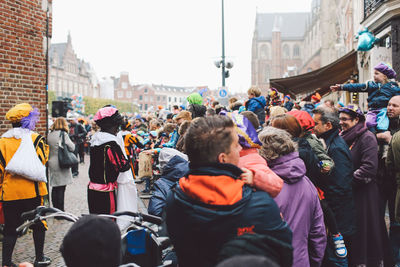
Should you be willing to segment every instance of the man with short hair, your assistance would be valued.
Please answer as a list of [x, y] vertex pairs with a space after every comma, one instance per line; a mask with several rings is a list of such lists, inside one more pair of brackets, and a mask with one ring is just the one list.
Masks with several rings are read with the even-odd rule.
[[288, 226], [281, 218], [279, 209], [268, 193], [261, 191], [254, 191], [240, 179], [252, 176], [251, 171], [238, 168], [241, 147], [232, 120], [225, 116], [210, 116], [193, 120], [185, 136], [185, 151], [190, 161], [189, 172], [186, 176], [180, 179], [178, 185], [168, 197], [167, 202], [167, 220], [168, 232], [176, 250], [179, 266], [183, 267], [190, 266], [216, 266], [218, 259], [218, 254], [226, 242], [245, 235], [266, 237], [259, 240], [273, 240], [273, 245], [259, 241], [260, 247], [268, 247], [279, 260], [293, 256], [290, 248], [289, 255], [282, 256], [283, 251], [288, 252], [284, 248], [291, 247], [292, 234]]
[[108, 218], [92, 215], [85, 215], [72, 225], [63, 239], [60, 251], [67, 267], [75, 267], [79, 266], [92, 267], [116, 267], [120, 265], [121, 247], [121, 234], [117, 224]]
[[[351, 252], [351, 241], [352, 237], [355, 232], [355, 214], [352, 189], [353, 169], [351, 155], [347, 145], [343, 138], [339, 136], [339, 117], [336, 111], [326, 107], [319, 107], [313, 111], [314, 115], [313, 117], [315, 124], [314, 131], [317, 136], [325, 141], [328, 156], [334, 161], [335, 167], [322, 179], [318, 182], [318, 186], [323, 190], [324, 196], [329, 207], [332, 210], [336, 220], [338, 230], [343, 236], [347, 248]], [[334, 254], [334, 247], [332, 242], [328, 242], [326, 250], [324, 262], [328, 261], [332, 266], [348, 266], [347, 258], [340, 258]]]
[[400, 130], [400, 96], [394, 96], [389, 100], [387, 108], [387, 113], [389, 120], [389, 126], [388, 131], [376, 134], [378, 141], [379, 148], [378, 157], [378, 173], [377, 177], [381, 193], [382, 201], [382, 216], [385, 217], [386, 206], [388, 206], [390, 222], [389, 236], [396, 265], [400, 265], [400, 223], [396, 222], [395, 217], [395, 203], [397, 186], [394, 172], [385, 166], [385, 162], [387, 155], [384, 148], [390, 143], [393, 135]]

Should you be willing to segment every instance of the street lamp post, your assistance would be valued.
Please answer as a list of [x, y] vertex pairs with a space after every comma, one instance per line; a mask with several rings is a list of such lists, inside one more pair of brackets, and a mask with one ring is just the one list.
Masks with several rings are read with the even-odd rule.
[[224, 0], [221, 0], [222, 8], [222, 55], [221, 60], [215, 61], [214, 63], [217, 68], [221, 68], [222, 80], [222, 87], [225, 87], [225, 78], [228, 78], [229, 76], [229, 71], [225, 69], [229, 69], [233, 67], [233, 63], [228, 61], [229, 62], [225, 62], [225, 48], [224, 29]]
[[225, 80], [226, 76], [225, 71], [225, 48], [224, 31], [224, 0], [221, 0], [222, 6], [222, 58], [221, 62], [222, 76], [222, 87], [225, 87]]

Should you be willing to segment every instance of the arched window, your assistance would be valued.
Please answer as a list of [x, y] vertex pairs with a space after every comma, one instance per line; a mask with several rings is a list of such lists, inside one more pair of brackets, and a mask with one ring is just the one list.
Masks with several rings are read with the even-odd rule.
[[290, 58], [290, 53], [289, 46], [286, 44], [285, 44], [282, 49], [283, 54], [283, 58]]
[[300, 55], [300, 49], [299, 45], [295, 44], [297, 45], [294, 45], [293, 52], [293, 57], [299, 57]]
[[263, 59], [269, 59], [269, 50], [267, 45], [265, 44], [261, 46], [260, 51], [260, 57]]

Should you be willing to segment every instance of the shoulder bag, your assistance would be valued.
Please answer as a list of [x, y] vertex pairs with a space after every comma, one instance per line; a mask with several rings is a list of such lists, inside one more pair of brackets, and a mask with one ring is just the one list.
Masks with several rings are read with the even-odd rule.
[[58, 159], [60, 168], [64, 169], [65, 168], [70, 168], [74, 165], [79, 163], [78, 159], [74, 153], [69, 151], [68, 148], [65, 143], [65, 132], [64, 134], [62, 130], [60, 133], [60, 137], [58, 151]]

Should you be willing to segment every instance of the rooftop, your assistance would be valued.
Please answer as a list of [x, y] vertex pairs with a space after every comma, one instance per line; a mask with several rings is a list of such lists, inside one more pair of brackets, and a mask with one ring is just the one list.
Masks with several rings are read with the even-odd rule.
[[281, 31], [281, 40], [294, 40], [303, 39], [304, 34], [306, 29], [306, 23], [308, 16], [311, 14], [307, 12], [294, 12], [292, 13], [257, 13], [256, 21], [256, 25], [257, 39], [261, 41], [267, 41], [272, 39], [272, 31]]

